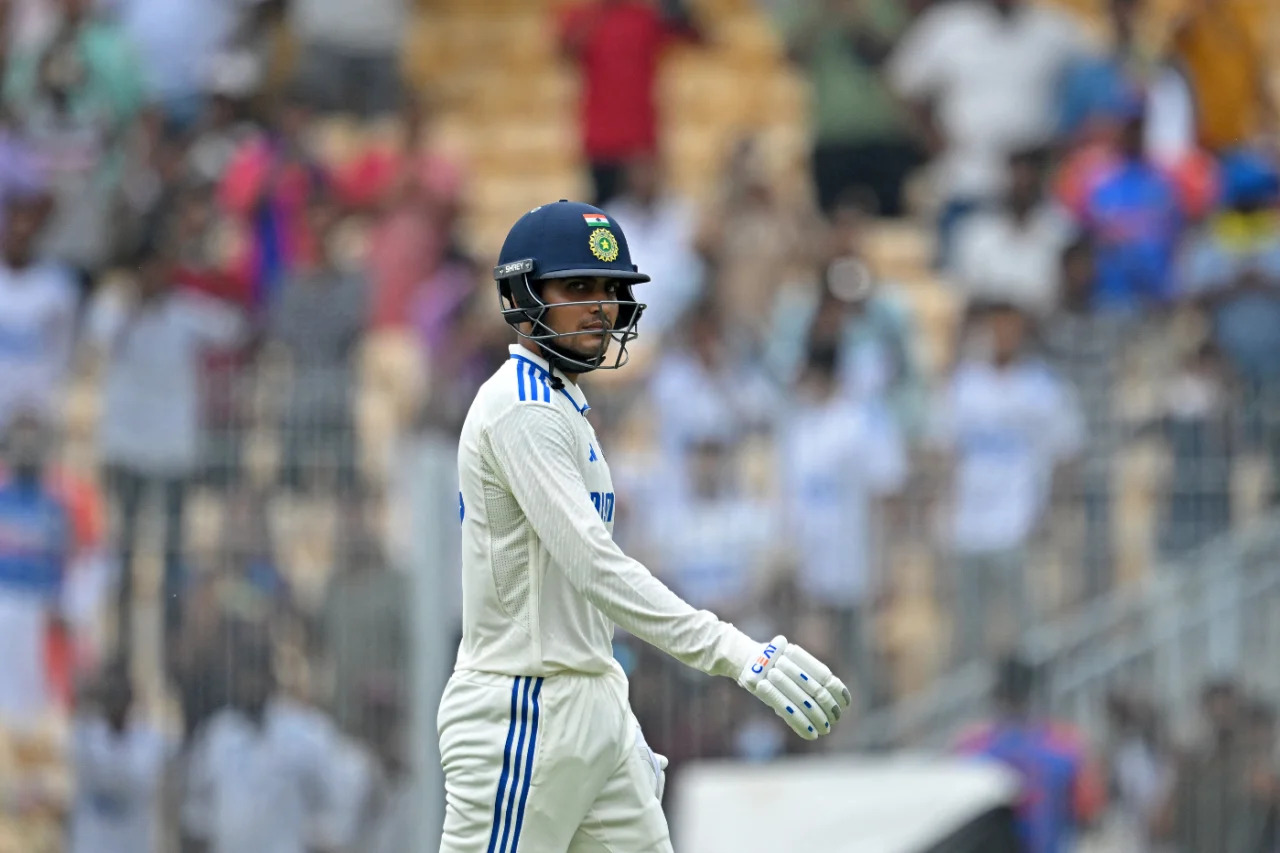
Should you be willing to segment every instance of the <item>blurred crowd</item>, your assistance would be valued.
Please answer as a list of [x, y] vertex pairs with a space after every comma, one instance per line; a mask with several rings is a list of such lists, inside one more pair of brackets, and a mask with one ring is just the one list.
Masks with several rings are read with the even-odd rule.
[[[619, 542], [684, 597], [763, 637], [784, 631], [852, 676], [866, 710], [919, 685], [901, 675], [905, 645], [930, 643], [934, 673], [1014, 649], [1032, 626], [1117, 589], [1122, 467], [1132, 446], [1159, 446], [1166, 461], [1152, 536], [1161, 563], [1183, 559], [1239, 522], [1242, 459], [1269, 503], [1280, 493], [1280, 133], [1262, 2], [1187, 0], [1158, 28], [1145, 0], [1108, 0], [1090, 28], [1065, 7], [1025, 0], [760, 0], [792, 67], [810, 85], [809, 173], [781, 182], [763, 142], [747, 131], [724, 153], [713, 193], [695, 198], [671, 181], [658, 81], [669, 48], [700, 50], [716, 38], [696, 3], [601, 0], [546, 12], [546, 33], [581, 79], [580, 146], [596, 201], [624, 226], [635, 262], [652, 276], [634, 364], [617, 376], [587, 379], [619, 494]], [[11, 736], [0, 754], [7, 822], [0, 824], [0, 850], [59, 850], [65, 825], [74, 851], [171, 849], [179, 836], [195, 851], [407, 850], [408, 577], [386, 545], [397, 435], [455, 436], [476, 388], [507, 355], [488, 269], [499, 248], [468, 240], [466, 166], [437, 145], [435, 102], [400, 77], [405, 33], [415, 10], [402, 0], [15, 0], [4, 5], [0, 150], [0, 713]], [[674, 761], [729, 755], [760, 761], [801, 747], [724, 683], [693, 676], [623, 636], [617, 644], [649, 742]], [[1153, 817], [1156, 789], [1195, 800], [1200, 770], [1177, 775], [1149, 713], [1118, 701], [1117, 803]], [[880, 241], [897, 227], [925, 237], [928, 283], [899, 281], [881, 269]], [[1220, 744], [1200, 758], [1252, 791], [1259, 744], [1239, 755]], [[1233, 846], [1180, 834], [1176, 850], [1274, 853], [1273, 847]], [[921, 290], [954, 309], [945, 324], [923, 322]], [[1231, 713], [1263, 725], [1274, 712], [1233, 695]], [[408, 358], [375, 360], [388, 342], [408, 342]], [[395, 402], [379, 421], [370, 386]]]

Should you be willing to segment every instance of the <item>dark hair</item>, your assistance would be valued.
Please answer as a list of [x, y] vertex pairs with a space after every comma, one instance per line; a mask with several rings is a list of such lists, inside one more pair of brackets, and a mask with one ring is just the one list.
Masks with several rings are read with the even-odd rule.
[[1216, 699], [1237, 699], [1240, 694], [1239, 686], [1233, 679], [1225, 677], [1219, 677], [1206, 681], [1201, 691], [1201, 701], [1206, 703]]
[[1064, 264], [1080, 256], [1089, 256], [1091, 259], [1094, 251], [1094, 244], [1090, 237], [1086, 234], [1080, 234], [1063, 248], [1060, 255], [1060, 261]]
[[815, 374], [824, 378], [831, 378], [838, 372], [839, 356], [839, 348], [834, 342], [824, 341], [815, 341], [810, 344], [806, 356], [805, 369], [807, 373]]
[[1043, 146], [1031, 146], [1014, 151], [1009, 156], [1008, 162], [1010, 166], [1015, 168], [1024, 166], [1032, 168], [1039, 172], [1043, 173], [1047, 171], [1050, 160], [1049, 150]]
[[1017, 656], [1009, 656], [1000, 660], [997, 666], [996, 679], [993, 695], [996, 700], [1002, 704], [1015, 709], [1026, 709], [1030, 704], [1036, 687], [1037, 675], [1034, 666], [1029, 662]]
[[1246, 721], [1251, 725], [1262, 727], [1271, 727], [1275, 726], [1277, 719], [1276, 709], [1269, 701], [1256, 698], [1249, 702], [1245, 710]]

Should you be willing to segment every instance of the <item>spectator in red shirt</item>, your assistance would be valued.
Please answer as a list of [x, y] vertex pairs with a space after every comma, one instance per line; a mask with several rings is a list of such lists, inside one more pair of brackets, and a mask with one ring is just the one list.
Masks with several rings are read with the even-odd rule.
[[655, 85], [662, 48], [679, 37], [698, 38], [680, 0], [663, 0], [661, 7], [645, 0], [605, 0], [568, 9], [561, 19], [560, 38], [563, 53], [581, 68], [583, 77], [581, 105], [584, 153], [590, 164], [595, 188], [594, 204], [603, 205], [619, 192], [624, 163], [637, 156], [657, 153], [657, 120]]

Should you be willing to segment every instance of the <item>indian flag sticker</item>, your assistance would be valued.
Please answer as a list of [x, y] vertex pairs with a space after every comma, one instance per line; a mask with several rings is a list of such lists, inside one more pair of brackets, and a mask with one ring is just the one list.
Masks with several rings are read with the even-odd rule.
[[583, 217], [587, 225], [593, 227], [610, 227], [609, 219], [605, 216], [597, 214], [583, 214]]

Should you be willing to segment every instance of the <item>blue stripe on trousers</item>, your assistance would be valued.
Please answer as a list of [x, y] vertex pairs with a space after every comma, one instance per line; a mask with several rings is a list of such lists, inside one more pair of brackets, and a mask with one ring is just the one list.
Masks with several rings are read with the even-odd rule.
[[513, 781], [508, 793], [504, 824], [499, 848], [500, 853], [507, 853], [507, 843], [511, 828], [512, 813], [520, 780], [520, 774], [526, 736], [528, 729], [528, 716], [529, 692], [532, 679], [525, 679], [522, 692], [520, 730], [518, 735], [514, 762], [511, 777]]
[[497, 794], [495, 801], [493, 823], [487, 853], [494, 853], [498, 838], [498, 833], [501, 815], [501, 807], [505, 792], [510, 767], [511, 749], [516, 727], [516, 714], [517, 698], [519, 691], [520, 679], [516, 678], [512, 688], [509, 729], [504, 749], [503, 765], [500, 777]]
[[536, 681], [532, 695], [532, 716], [530, 724], [530, 739], [527, 759], [525, 765], [525, 773], [518, 806], [512, 844], [510, 853], [517, 853], [527, 798], [531, 782], [531, 776], [536, 747], [540, 711], [539, 698], [544, 679], [540, 676]]

